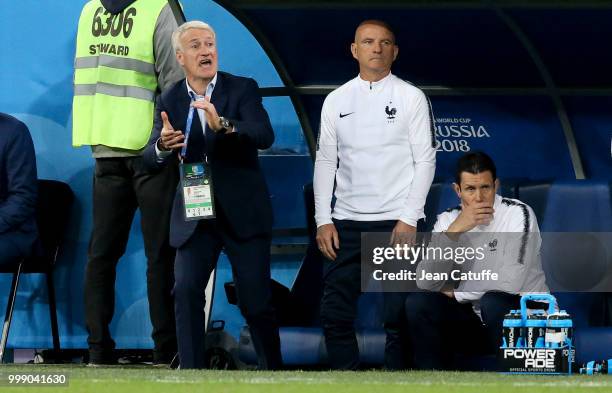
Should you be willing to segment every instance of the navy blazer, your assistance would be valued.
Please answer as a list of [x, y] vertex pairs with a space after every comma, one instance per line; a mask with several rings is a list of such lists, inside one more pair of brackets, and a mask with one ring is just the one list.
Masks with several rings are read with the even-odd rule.
[[[272, 223], [272, 208], [266, 183], [260, 168], [258, 157], [258, 149], [265, 149], [271, 146], [274, 140], [274, 135], [268, 115], [263, 106], [257, 83], [253, 79], [240, 77], [218, 71], [216, 84], [211, 99], [219, 115], [231, 120], [238, 132], [226, 134], [215, 133], [207, 127], [205, 148], [212, 175], [215, 208], [221, 211], [234, 235], [243, 239], [258, 235], [271, 233]], [[165, 111], [174, 130], [185, 130], [190, 101], [184, 79], [162, 93], [157, 99], [153, 130], [149, 143], [144, 153], [144, 161], [149, 170], [155, 170], [164, 165], [177, 165], [177, 151], [162, 161], [158, 162], [155, 150], [155, 144], [160, 136], [162, 127], [161, 112]], [[184, 214], [182, 191], [179, 183], [174, 200], [170, 226], [170, 244], [174, 247], [180, 247], [190, 238], [196, 227], [198, 221], [185, 221]], [[202, 133], [201, 123], [195, 112], [190, 133]], [[194, 153], [188, 144], [188, 157]]]
[[37, 183], [36, 159], [32, 140], [28, 129], [26, 125], [12, 116], [0, 113], [0, 236], [7, 236], [19, 249], [25, 255], [29, 255], [37, 238], [36, 211]]

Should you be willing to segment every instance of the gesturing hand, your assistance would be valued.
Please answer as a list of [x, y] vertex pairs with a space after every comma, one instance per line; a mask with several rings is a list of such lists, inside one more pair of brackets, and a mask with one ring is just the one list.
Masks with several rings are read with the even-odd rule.
[[163, 125], [160, 136], [159, 145], [160, 150], [171, 150], [181, 148], [185, 145], [184, 141], [184, 137], [183, 133], [179, 130], [174, 130], [173, 126], [170, 123], [166, 112], [162, 111], [161, 114]]
[[204, 110], [205, 115], [207, 123], [209, 128], [215, 132], [220, 132], [223, 128], [221, 124], [220, 117], [217, 112], [215, 107], [210, 101], [210, 97], [206, 96], [204, 100], [199, 100], [192, 103], [193, 107]]

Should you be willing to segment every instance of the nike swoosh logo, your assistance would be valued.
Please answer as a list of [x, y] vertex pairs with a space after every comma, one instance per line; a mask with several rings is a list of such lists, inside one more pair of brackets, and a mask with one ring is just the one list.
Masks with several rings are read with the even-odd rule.
[[339, 116], [341, 118], [343, 118], [352, 114], [356, 112], [351, 112], [349, 113], [344, 114], [340, 113]]

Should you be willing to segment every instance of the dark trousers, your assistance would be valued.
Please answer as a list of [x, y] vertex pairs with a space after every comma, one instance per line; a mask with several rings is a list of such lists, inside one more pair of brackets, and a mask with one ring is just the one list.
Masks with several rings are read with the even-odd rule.
[[205, 287], [223, 249], [230, 261], [237, 292], [239, 308], [249, 327], [258, 359], [258, 369], [279, 369], [282, 365], [278, 327], [271, 301], [270, 249], [271, 239], [269, 235], [253, 237], [245, 240], [237, 239], [228, 228], [221, 210], [217, 209], [217, 219], [200, 221], [192, 237], [181, 247], [177, 250], [174, 293], [179, 356], [181, 369], [196, 369], [205, 368]]
[[461, 304], [441, 293], [435, 292], [418, 292], [409, 294], [406, 299], [405, 308], [409, 334], [412, 345], [414, 367], [420, 369], [436, 369], [441, 370], [453, 368], [453, 359], [455, 354], [495, 354], [497, 349], [501, 345], [502, 327], [504, 316], [509, 310], [520, 308], [520, 296], [499, 292], [487, 292], [480, 300], [482, 321], [474, 312], [471, 303]]
[[[398, 221], [362, 222], [346, 220], [333, 220], [339, 235], [340, 247], [335, 261], [326, 261], [324, 268], [324, 286], [321, 304], [321, 320], [324, 330], [326, 347], [330, 366], [334, 369], [354, 370], [359, 367], [359, 350], [355, 333], [355, 322], [358, 312], [358, 300], [361, 293], [361, 232], [391, 232]], [[404, 367], [403, 358], [405, 354], [402, 336], [404, 294], [384, 292], [384, 325], [386, 333], [385, 360], [385, 367], [391, 369], [399, 369]]]
[[116, 266], [120, 257], [124, 254], [136, 208], [140, 208], [142, 230], [147, 261], [147, 289], [150, 316], [153, 328], [154, 354], [157, 360], [166, 361], [176, 352], [176, 339], [172, 296], [174, 251], [168, 244], [169, 222], [171, 208], [178, 180], [177, 166], [168, 165], [160, 172], [153, 174], [145, 172], [142, 157], [96, 159], [93, 188], [93, 227], [89, 246], [88, 261], [85, 278], [85, 315], [90, 353], [92, 357], [109, 356], [115, 344], [110, 335], [109, 326], [114, 313]]

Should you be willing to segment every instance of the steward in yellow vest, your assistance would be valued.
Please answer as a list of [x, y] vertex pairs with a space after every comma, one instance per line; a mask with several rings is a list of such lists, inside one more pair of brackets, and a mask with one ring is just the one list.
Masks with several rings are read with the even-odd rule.
[[154, 103], [158, 86], [154, 45], [154, 34], [157, 20], [163, 8], [167, 6], [167, 0], [151, 0], [135, 2], [118, 13], [112, 13], [104, 7], [102, 0], [92, 0], [84, 6], [79, 23], [76, 50], [74, 82], [73, 119], [73, 146], [100, 145], [130, 150], [140, 150], [146, 145], [152, 128]]
[[[176, 167], [149, 174], [142, 163], [142, 150], [147, 144], [152, 130], [155, 100], [159, 91], [183, 78], [183, 72], [176, 61], [171, 42], [172, 33], [178, 25], [167, 0], [91, 0], [84, 5], [80, 18], [76, 43], [73, 112], [73, 146], [91, 145], [95, 162], [93, 186], [93, 219], [84, 286], [85, 322], [88, 332], [89, 360], [90, 364], [111, 364], [116, 362], [115, 347], [109, 328], [114, 311], [116, 265], [125, 252], [136, 208], [140, 208], [142, 232], [147, 263], [147, 291], [154, 346], [153, 354], [155, 363], [169, 363], [176, 352], [176, 338], [172, 296], [174, 251], [168, 243], [170, 213], [178, 178]], [[129, 290], [140, 288], [141, 284], [131, 279]], [[126, 289], [118, 286], [118, 293]]]

